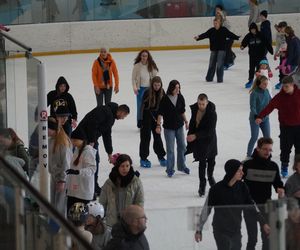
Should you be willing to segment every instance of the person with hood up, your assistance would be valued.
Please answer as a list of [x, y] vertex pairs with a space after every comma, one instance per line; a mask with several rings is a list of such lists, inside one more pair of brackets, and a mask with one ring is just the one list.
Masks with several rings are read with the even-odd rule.
[[66, 79], [62, 76], [60, 76], [57, 81], [55, 88], [55, 90], [50, 91], [47, 95], [47, 106], [50, 106], [50, 116], [55, 117], [56, 115], [56, 111], [59, 106], [63, 106], [67, 108], [69, 111], [70, 115], [68, 119], [63, 126], [64, 129], [68, 136], [70, 137], [72, 131], [72, 127], [75, 128], [77, 124], [76, 125], [77, 119], [77, 111], [75, 102], [73, 97], [69, 92], [69, 85]]
[[[107, 48], [101, 47], [99, 56], [94, 62], [92, 68], [92, 78], [94, 86], [95, 95], [96, 95], [97, 106], [103, 106], [103, 102], [105, 104], [111, 102], [112, 94], [113, 89], [116, 95], [119, 91], [119, 77], [117, 68], [116, 63], [111, 54], [109, 53]], [[113, 83], [113, 78], [114, 76], [115, 83]]]
[[119, 222], [113, 226], [112, 231], [112, 239], [108, 243], [104, 250], [150, 250], [149, 244], [145, 235], [143, 234], [146, 229], [147, 218], [143, 208], [137, 205], [129, 205], [121, 214], [121, 218]]
[[[244, 162], [244, 181], [247, 185], [249, 189], [250, 194], [257, 205], [263, 208], [268, 200], [272, 199], [272, 186], [273, 186], [278, 195], [278, 198], [283, 198], [284, 194], [283, 183], [281, 180], [278, 166], [275, 162], [271, 160], [271, 155], [273, 144], [273, 140], [270, 138], [260, 138], [257, 142], [257, 146], [252, 155], [252, 159]], [[256, 215], [253, 211], [246, 209], [244, 212], [244, 217], [246, 225], [248, 236], [247, 250], [254, 250], [257, 242], [257, 219]], [[261, 228], [262, 248], [264, 250], [269, 250], [269, 242], [268, 235], [265, 234], [263, 228]], [[264, 209], [261, 213], [265, 214]]]
[[263, 35], [258, 31], [258, 27], [255, 23], [251, 23], [249, 27], [249, 32], [243, 39], [241, 43], [240, 49], [242, 50], [246, 47], [248, 46], [249, 50], [248, 49], [249, 59], [249, 72], [248, 81], [245, 85], [245, 88], [249, 88], [252, 86], [255, 73], [259, 68], [259, 64], [261, 60], [265, 59], [265, 52], [266, 48], [271, 54], [273, 54], [273, 50], [272, 46], [268, 43]]
[[243, 173], [243, 166], [241, 162], [235, 159], [230, 159], [225, 164], [225, 171], [226, 173], [223, 180], [217, 183], [213, 186], [211, 188], [201, 213], [198, 228], [195, 234], [195, 238], [196, 242], [202, 241], [202, 231], [205, 223], [213, 207], [215, 210], [212, 223], [214, 236], [218, 250], [236, 250], [241, 249], [242, 245], [241, 240], [242, 237], [241, 230], [242, 212], [245, 208], [253, 210], [256, 214], [258, 219], [263, 227], [266, 233], [270, 233], [270, 227], [266, 224], [264, 219], [253, 201], [246, 184], [242, 181]]
[[187, 148], [187, 153], [193, 152], [194, 157], [195, 161], [199, 161], [199, 179], [200, 183], [199, 186], [198, 193], [200, 197], [205, 195], [206, 181], [206, 168], [207, 170], [208, 181], [211, 187], [215, 184], [215, 180], [213, 174], [215, 163], [215, 158], [217, 154], [217, 140], [216, 131], [217, 115], [216, 111], [215, 104], [208, 100], [208, 98], [206, 94], [203, 93], [198, 96], [197, 102], [190, 106], [191, 110], [191, 116], [187, 138], [188, 143]]
[[300, 91], [295, 84], [292, 76], [286, 76], [282, 82], [282, 88], [278, 94], [273, 97], [269, 103], [258, 115], [255, 121], [258, 125], [262, 123], [264, 117], [270, 114], [274, 109], [278, 109], [278, 116], [280, 127], [280, 149], [281, 173], [282, 177], [288, 177], [288, 172], [289, 158], [291, 150], [294, 145], [295, 151], [295, 155], [300, 153]]
[[139, 178], [139, 173], [133, 169], [132, 165], [132, 161], [129, 155], [121, 154], [116, 160], [114, 166], [111, 171], [108, 178], [102, 187], [102, 189], [99, 201], [104, 207], [105, 211], [106, 224], [111, 227], [119, 221], [120, 215], [122, 211], [131, 205], [138, 205], [143, 207], [144, 203], [144, 194], [142, 182]]

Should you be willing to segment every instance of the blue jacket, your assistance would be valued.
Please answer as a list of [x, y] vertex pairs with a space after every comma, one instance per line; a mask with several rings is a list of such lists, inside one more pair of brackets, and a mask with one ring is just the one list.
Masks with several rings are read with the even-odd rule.
[[264, 90], [258, 87], [251, 92], [250, 97], [250, 113], [249, 120], [253, 121], [254, 120], [256, 119], [258, 114], [266, 107], [269, 102], [270, 102], [271, 98], [270, 94], [268, 90]]
[[287, 61], [287, 65], [296, 66], [300, 63], [300, 41], [298, 37], [295, 36], [291, 38], [289, 37], [286, 38], [287, 44], [287, 50], [288, 54]]

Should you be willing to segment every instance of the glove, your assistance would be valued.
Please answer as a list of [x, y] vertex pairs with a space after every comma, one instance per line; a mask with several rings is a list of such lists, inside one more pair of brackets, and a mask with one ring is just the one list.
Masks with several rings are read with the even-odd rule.
[[74, 175], [79, 175], [79, 170], [69, 169], [65, 171], [67, 175], [71, 175], [69, 174]]

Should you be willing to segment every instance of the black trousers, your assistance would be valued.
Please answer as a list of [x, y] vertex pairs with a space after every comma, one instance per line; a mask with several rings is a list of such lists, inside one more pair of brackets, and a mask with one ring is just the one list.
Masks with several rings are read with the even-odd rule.
[[248, 80], [253, 80], [254, 78], [255, 73], [259, 68], [259, 62], [264, 58], [262, 57], [253, 56], [249, 55], [249, 75]]
[[203, 158], [199, 160], [199, 170], [198, 172], [200, 184], [200, 188], [205, 189], [206, 183], [206, 168], [207, 170], [207, 175], [208, 179], [210, 179], [214, 176], [213, 175], [215, 164], [215, 157], [211, 157], [213, 158]]
[[[248, 236], [248, 240], [246, 250], [255, 250], [255, 248], [257, 241], [258, 228], [257, 227], [258, 222], [257, 217], [257, 213], [255, 210], [251, 209], [245, 209], [243, 210], [245, 222]], [[262, 250], [269, 250], [269, 240], [262, 227], [260, 227], [262, 242]], [[264, 213], [263, 209], [260, 209], [263, 215], [267, 220], [268, 216]]]
[[234, 64], [234, 60], [236, 56], [234, 52], [232, 51], [232, 47], [234, 40], [230, 39], [226, 40], [225, 47], [226, 55], [225, 53], [224, 65]]
[[214, 230], [213, 232], [217, 247], [218, 250], [241, 250], [242, 245], [241, 240], [242, 236], [240, 231], [234, 234], [229, 235], [223, 232], [218, 231]]
[[143, 121], [142, 126], [140, 130], [140, 141], [139, 154], [141, 159], [144, 160], [149, 156], [149, 149], [151, 137], [151, 132], [153, 136], [153, 149], [158, 158], [158, 159], [162, 159], [166, 154], [161, 137], [161, 135], [156, 133], [155, 128], [156, 130], [156, 124], [155, 120], [147, 122]]
[[295, 150], [295, 154], [300, 154], [300, 125], [296, 126], [280, 126], [280, 151], [281, 149], [280, 157], [281, 163], [288, 164], [289, 162], [289, 158], [291, 151], [291, 150], [294, 145]]

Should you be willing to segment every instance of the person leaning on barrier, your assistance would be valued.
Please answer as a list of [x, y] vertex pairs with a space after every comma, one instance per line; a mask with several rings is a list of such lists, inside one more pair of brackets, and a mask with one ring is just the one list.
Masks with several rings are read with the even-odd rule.
[[258, 219], [267, 235], [270, 231], [270, 227], [266, 224], [264, 219], [261, 215], [250, 195], [249, 191], [245, 183], [241, 181], [243, 176], [243, 166], [241, 162], [232, 158], [225, 163], [225, 171], [226, 173], [222, 181], [219, 182], [212, 186], [210, 190], [203, 209], [200, 216], [199, 228], [195, 233], [195, 238], [196, 242], [202, 241], [202, 230], [206, 221], [207, 220], [212, 208], [215, 210], [212, 223], [214, 236], [218, 250], [233, 250], [241, 249], [242, 245], [241, 240], [242, 237], [241, 230], [242, 212], [245, 207], [249, 208], [251, 205], [253, 210], [256, 210]]

